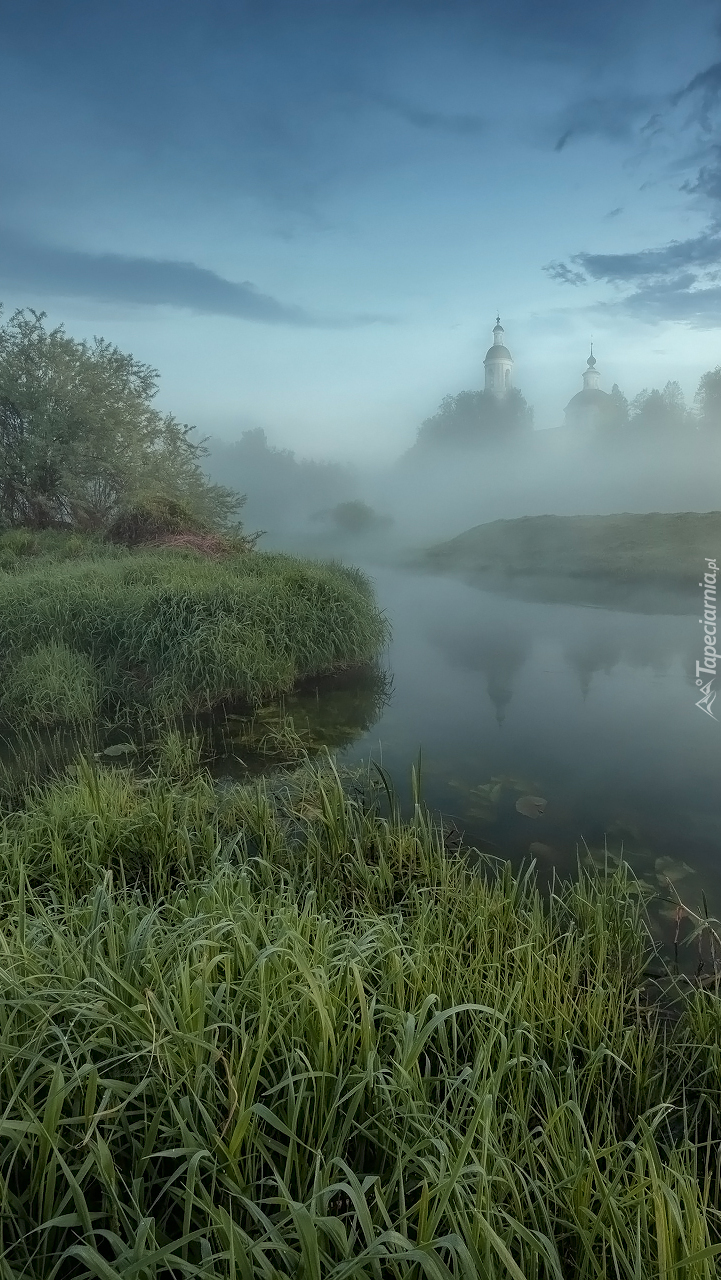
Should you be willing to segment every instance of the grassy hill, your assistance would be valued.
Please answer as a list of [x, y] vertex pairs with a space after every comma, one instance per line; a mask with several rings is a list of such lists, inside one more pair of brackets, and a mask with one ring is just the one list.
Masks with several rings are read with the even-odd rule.
[[667, 586], [696, 584], [705, 558], [721, 554], [721, 511], [635, 514], [626, 513], [604, 516], [531, 516], [479, 525], [448, 541], [424, 551], [421, 563], [429, 567], [490, 576], [546, 576], [634, 582]]

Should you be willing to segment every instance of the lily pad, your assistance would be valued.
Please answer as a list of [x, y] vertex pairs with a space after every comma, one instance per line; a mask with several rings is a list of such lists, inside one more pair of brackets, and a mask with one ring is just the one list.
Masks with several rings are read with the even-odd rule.
[[535, 841], [529, 845], [529, 853], [535, 856], [544, 857], [554, 857], [558, 856], [556, 850], [550, 846], [541, 842]]
[[516, 810], [525, 816], [532, 818], [540, 817], [544, 813], [547, 803], [546, 798], [528, 795], [520, 797], [516, 802]]
[[496, 803], [500, 800], [502, 789], [502, 783], [490, 782], [470, 789], [471, 793], [477, 795], [492, 804]]
[[492, 777], [491, 781], [513, 789], [522, 793], [530, 793], [536, 790], [539, 784], [531, 782], [514, 775], [497, 775]]
[[616, 869], [621, 866], [622, 858], [606, 849], [597, 849], [587, 849], [587, 858], [598, 870]]

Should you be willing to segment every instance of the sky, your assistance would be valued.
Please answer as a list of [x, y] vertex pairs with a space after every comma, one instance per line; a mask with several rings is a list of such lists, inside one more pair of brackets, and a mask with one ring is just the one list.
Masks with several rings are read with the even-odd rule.
[[591, 335], [604, 390], [617, 382], [628, 396], [675, 378], [691, 401], [701, 373], [721, 363], [721, 5], [707, 0], [599, 0], [592, 6], [557, 0], [234, 0], [4, 0], [0, 10], [0, 297], [6, 314], [23, 305], [41, 310], [79, 339], [99, 334], [160, 370], [160, 405], [206, 432], [232, 438], [248, 427], [264, 426], [271, 442], [308, 456], [389, 461], [411, 444], [420, 421], [434, 412], [443, 395], [483, 386], [483, 361], [498, 310], [515, 363], [514, 379], [534, 408], [538, 428], [560, 426], [564, 405], [579, 388]]

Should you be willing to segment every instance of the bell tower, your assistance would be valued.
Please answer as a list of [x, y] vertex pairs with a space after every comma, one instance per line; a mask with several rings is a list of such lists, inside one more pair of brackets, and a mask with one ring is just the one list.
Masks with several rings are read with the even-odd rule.
[[504, 344], [504, 330], [500, 321], [500, 316], [497, 316], [495, 326], [493, 330], [493, 345], [489, 348], [484, 360], [484, 368], [485, 374], [484, 389], [498, 398], [503, 398], [512, 385], [513, 359], [509, 350]]
[[596, 361], [593, 352], [593, 344], [591, 341], [590, 354], [587, 360], [587, 368], [582, 375], [584, 390], [595, 390], [599, 389], [600, 383], [600, 374], [596, 367]]

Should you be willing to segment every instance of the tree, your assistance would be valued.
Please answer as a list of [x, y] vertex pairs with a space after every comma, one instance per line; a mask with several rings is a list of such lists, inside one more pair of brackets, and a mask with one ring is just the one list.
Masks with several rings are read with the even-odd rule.
[[268, 530], [272, 535], [283, 529], [296, 530], [319, 510], [331, 504], [353, 498], [357, 489], [356, 479], [349, 468], [338, 464], [298, 458], [291, 450], [279, 448], [270, 444], [262, 427], [244, 431], [233, 443], [216, 439], [209, 440], [209, 453], [206, 467], [212, 478], [236, 485], [249, 493], [246, 516], [252, 525]]
[[90, 529], [106, 527], [120, 509], [145, 497], [160, 496], [181, 501], [210, 526], [225, 526], [238, 515], [243, 497], [208, 481], [200, 467], [204, 446], [191, 438], [191, 428], [181, 424], [171, 415], [160, 413], [153, 405], [158, 383], [158, 372], [102, 339], [87, 343], [69, 337], [62, 326], [47, 330], [44, 313], [17, 311], [0, 329], [0, 521], [10, 525], [61, 525]]
[[614, 383], [610, 393], [612, 404], [609, 416], [611, 423], [614, 427], [623, 427], [628, 425], [629, 411], [628, 400], [619, 388], [618, 384]]
[[632, 426], [653, 429], [682, 429], [687, 423], [688, 418], [682, 390], [677, 381], [668, 381], [662, 391], [655, 389], [649, 391], [645, 389], [638, 394], [631, 404], [631, 414], [630, 421]]
[[502, 441], [532, 427], [533, 413], [518, 388], [511, 388], [502, 399], [486, 391], [464, 391], [455, 396], [447, 395], [434, 416], [425, 420], [419, 430], [415, 447], [454, 445], [471, 446], [494, 440]]
[[345, 535], [361, 535], [387, 528], [393, 523], [391, 517], [379, 515], [371, 506], [360, 500], [352, 500], [338, 504], [328, 512], [320, 513], [330, 518], [336, 530]]
[[721, 426], [721, 366], [717, 366], [714, 370], [707, 372], [701, 377], [695, 399], [696, 412], [701, 425], [717, 429]]

